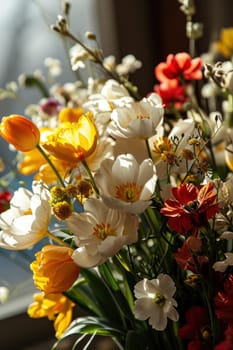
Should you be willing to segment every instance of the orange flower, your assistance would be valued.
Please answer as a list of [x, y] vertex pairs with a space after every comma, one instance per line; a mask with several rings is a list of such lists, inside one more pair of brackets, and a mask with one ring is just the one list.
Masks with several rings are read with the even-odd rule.
[[54, 245], [48, 245], [43, 247], [41, 251], [35, 254], [36, 259], [30, 266], [33, 272], [33, 278], [36, 286], [47, 294], [52, 293], [60, 293], [70, 288], [77, 278], [80, 270], [79, 266], [75, 263], [71, 257], [73, 251], [71, 248], [58, 246]]
[[34, 294], [34, 303], [31, 304], [28, 309], [28, 313], [31, 318], [39, 318], [48, 317], [49, 320], [54, 320], [54, 327], [56, 331], [56, 337], [59, 339], [67, 328], [72, 320], [72, 310], [75, 304], [71, 302], [68, 298], [61, 294], [52, 294], [44, 295], [44, 293], [39, 294]]
[[3, 117], [0, 125], [0, 134], [6, 141], [14, 146], [18, 150], [24, 152], [30, 151], [36, 147], [39, 143], [40, 139], [40, 132], [36, 125], [26, 118], [20, 115], [12, 115]]

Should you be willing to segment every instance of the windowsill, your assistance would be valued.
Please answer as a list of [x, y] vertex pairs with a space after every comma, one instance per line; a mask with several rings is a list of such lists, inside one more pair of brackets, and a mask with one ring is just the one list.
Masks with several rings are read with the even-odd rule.
[[10, 317], [19, 315], [20, 314], [25, 313], [29, 304], [31, 304], [33, 300], [33, 295], [35, 291], [36, 293], [35, 289], [31, 290], [25, 294], [14, 298], [14, 299], [8, 301], [4, 304], [0, 306], [0, 320], [3, 320]]

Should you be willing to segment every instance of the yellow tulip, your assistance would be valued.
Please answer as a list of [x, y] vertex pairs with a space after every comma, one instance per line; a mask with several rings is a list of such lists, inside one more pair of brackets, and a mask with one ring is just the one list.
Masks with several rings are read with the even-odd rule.
[[34, 302], [28, 308], [28, 313], [31, 318], [39, 318], [48, 317], [48, 319], [54, 321], [54, 326], [56, 333], [56, 337], [59, 339], [68, 327], [72, 320], [72, 310], [75, 304], [71, 302], [68, 298], [61, 294], [52, 294], [44, 295], [44, 293], [34, 295]]
[[222, 29], [220, 37], [220, 40], [216, 43], [216, 47], [217, 49], [221, 54], [227, 58], [231, 58], [233, 55], [233, 27], [228, 27], [230, 28], [226, 28]]
[[79, 118], [83, 113], [83, 109], [79, 107], [77, 108], [73, 108], [67, 107], [63, 109], [62, 109], [59, 114], [59, 121], [60, 123], [67, 122], [77, 122]]
[[19, 160], [18, 167], [19, 172], [25, 176], [31, 175], [32, 174], [39, 170], [40, 166], [44, 164], [46, 162], [44, 158], [40, 152], [37, 148], [34, 148], [33, 150], [23, 153], [23, 157]]
[[43, 147], [54, 157], [74, 165], [79, 161], [81, 161], [85, 159], [95, 151], [97, 143], [97, 129], [93, 121], [92, 115], [91, 113], [87, 113], [79, 117], [77, 123], [66, 122], [62, 123], [54, 132], [53, 134], [49, 135], [46, 141], [42, 143]]
[[14, 146], [18, 150], [24, 152], [30, 151], [34, 149], [39, 143], [40, 139], [40, 132], [36, 125], [32, 122], [26, 118], [20, 115], [14, 115], [7, 116], [3, 117], [0, 126], [0, 134], [6, 141]]
[[47, 294], [54, 293], [60, 293], [70, 288], [77, 278], [80, 270], [79, 266], [75, 263], [71, 257], [73, 250], [68, 247], [64, 247], [53, 245], [48, 245], [43, 247], [41, 251], [35, 253], [36, 259], [30, 266], [33, 272], [33, 277], [35, 285], [42, 291]]

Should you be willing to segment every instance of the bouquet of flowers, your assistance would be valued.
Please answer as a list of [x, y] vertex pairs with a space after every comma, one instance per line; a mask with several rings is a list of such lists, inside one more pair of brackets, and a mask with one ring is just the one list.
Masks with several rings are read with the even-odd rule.
[[[233, 254], [232, 249], [233, 225], [233, 72], [231, 59], [233, 55], [233, 28], [223, 29], [219, 39], [205, 55], [193, 57], [196, 39], [202, 35], [202, 25], [193, 21], [195, 7], [193, 1], [179, 0], [181, 10], [187, 18], [187, 33], [190, 43], [190, 51], [171, 54], [155, 67], [156, 84], [144, 98], [128, 77], [142, 65], [133, 55], [128, 55], [118, 65], [114, 57], [104, 57], [93, 33], [86, 33], [87, 45], [73, 34], [68, 23], [70, 4], [65, 2], [64, 11], [52, 28], [74, 45], [70, 49], [71, 66], [74, 71], [88, 66], [95, 73], [87, 79], [86, 85], [78, 81], [62, 84], [56, 83], [48, 88], [43, 77], [37, 74], [21, 77], [20, 82], [27, 86], [36, 85], [43, 94], [39, 102], [26, 108], [25, 116], [13, 115], [3, 117], [0, 126], [0, 135], [13, 146], [17, 153], [17, 166], [20, 174], [33, 176], [31, 187], [21, 186], [13, 193], [9, 208], [0, 214], [0, 248], [16, 250], [28, 249], [46, 237], [47, 241], [35, 255], [35, 260], [30, 264], [35, 284], [39, 290], [28, 310], [29, 317], [47, 317], [53, 321], [57, 339], [54, 349], [67, 337], [77, 335], [73, 349], [79, 349], [85, 339], [87, 349], [96, 335], [111, 336], [119, 349], [136, 350], [165, 349], [211, 349], [220, 350], [233, 349]], [[60, 72], [60, 62], [50, 58], [45, 61], [54, 77]], [[4, 91], [6, 98], [16, 93], [15, 86], [9, 85]], [[72, 310], [77, 306], [84, 312], [73, 320]]]

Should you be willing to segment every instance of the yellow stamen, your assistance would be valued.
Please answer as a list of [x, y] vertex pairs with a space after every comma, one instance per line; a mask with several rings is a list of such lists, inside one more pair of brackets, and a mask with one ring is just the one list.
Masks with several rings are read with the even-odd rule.
[[114, 236], [116, 235], [114, 231], [111, 227], [110, 224], [100, 223], [102, 224], [96, 224], [95, 228], [94, 229], [93, 235], [97, 237], [98, 239], [103, 240], [108, 236]]
[[138, 186], [134, 183], [126, 183], [128, 184], [123, 184], [116, 187], [115, 198], [118, 198], [126, 202], [128, 202], [132, 203], [139, 200], [141, 191], [142, 190], [142, 186]]

